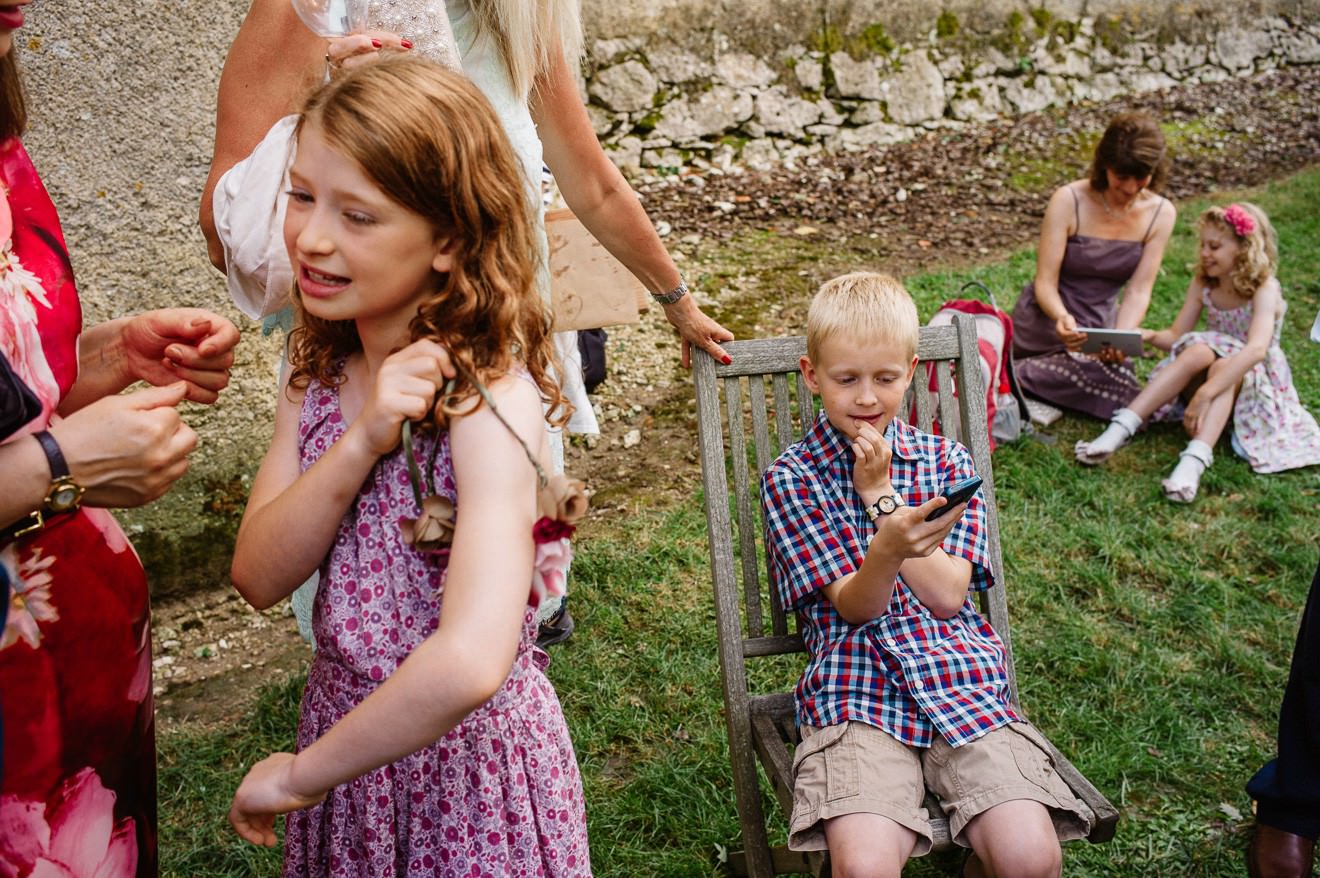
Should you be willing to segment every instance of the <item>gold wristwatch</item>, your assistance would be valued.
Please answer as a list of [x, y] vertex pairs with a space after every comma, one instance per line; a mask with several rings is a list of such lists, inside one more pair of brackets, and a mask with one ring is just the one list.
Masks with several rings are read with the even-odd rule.
[[50, 468], [52, 480], [40, 507], [12, 524], [0, 534], [3, 540], [15, 539], [43, 528], [52, 517], [76, 511], [79, 507], [84, 490], [71, 476], [67, 463], [57, 442], [49, 432], [44, 430], [33, 434], [46, 456]]

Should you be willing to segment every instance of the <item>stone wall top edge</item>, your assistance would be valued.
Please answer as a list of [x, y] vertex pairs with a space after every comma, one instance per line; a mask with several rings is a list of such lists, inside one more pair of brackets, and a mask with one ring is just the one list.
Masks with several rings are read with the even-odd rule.
[[596, 41], [626, 40], [644, 46], [671, 44], [702, 55], [730, 48], [768, 54], [794, 45], [811, 45], [828, 29], [845, 38], [881, 37], [900, 43], [914, 43], [947, 38], [936, 35], [942, 13], [963, 38], [987, 37], [1019, 23], [1025, 33], [1085, 17], [1109, 21], [1130, 33], [1169, 40], [1195, 40], [1210, 32], [1275, 16], [1298, 22], [1320, 23], [1320, 0], [1247, 0], [1233, 4], [1219, 0], [943, 0], [938, 4], [905, 0], [812, 0], [806, 4], [776, 0], [583, 0], [583, 16], [589, 50]]

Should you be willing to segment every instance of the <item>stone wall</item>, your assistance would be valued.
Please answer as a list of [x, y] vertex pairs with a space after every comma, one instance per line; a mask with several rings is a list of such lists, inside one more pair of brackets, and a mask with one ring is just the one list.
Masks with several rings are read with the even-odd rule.
[[[850, 149], [908, 136], [914, 131], [1076, 100], [1319, 60], [1320, 0], [1243, 0], [1233, 3], [1139, 0], [945, 0], [939, 6], [916, 0], [583, 0], [589, 52], [584, 89], [598, 131], [620, 164], [649, 174], [691, 163], [761, 165], [822, 148]], [[89, 323], [149, 308], [185, 303], [220, 309], [245, 329], [231, 388], [218, 405], [184, 412], [202, 439], [190, 473], [164, 501], [120, 516], [151, 569], [154, 588], [170, 589], [223, 578], [247, 487], [271, 433], [278, 338], [266, 338], [228, 304], [222, 280], [207, 261], [195, 210], [210, 160], [216, 86], [226, 50], [247, 9], [247, 0], [122, 3], [82, 0], [32, 5], [17, 41], [33, 107], [27, 145], [62, 215]]]
[[1179, 31], [1166, 20], [1119, 14], [1065, 18], [1038, 7], [1026, 15], [1014, 9], [1001, 19], [997, 29], [985, 29], [986, 15], [974, 19], [982, 29], [973, 30], [946, 8], [917, 39], [899, 44], [881, 24], [871, 24], [849, 34], [824, 24], [769, 54], [754, 54], [719, 36], [713, 46], [683, 48], [671, 42], [649, 43], [644, 35], [594, 40], [585, 85], [595, 130], [625, 172], [667, 173], [688, 165], [726, 167], [735, 162], [758, 168], [818, 150], [854, 150], [911, 138], [921, 131], [1037, 111], [1061, 103], [1107, 100], [1118, 95], [1250, 74], [1284, 65], [1320, 63], [1320, 21], [1302, 14], [1212, 22], [1193, 18]]

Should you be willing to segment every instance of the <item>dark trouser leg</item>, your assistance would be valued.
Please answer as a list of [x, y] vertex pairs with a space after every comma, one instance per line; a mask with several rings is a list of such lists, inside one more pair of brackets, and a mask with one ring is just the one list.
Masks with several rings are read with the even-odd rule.
[[1278, 757], [1260, 769], [1247, 785], [1247, 792], [1258, 802], [1256, 822], [1313, 840], [1320, 836], [1320, 570], [1318, 566], [1307, 600], [1292, 660], [1289, 678], [1280, 712], [1278, 735]]

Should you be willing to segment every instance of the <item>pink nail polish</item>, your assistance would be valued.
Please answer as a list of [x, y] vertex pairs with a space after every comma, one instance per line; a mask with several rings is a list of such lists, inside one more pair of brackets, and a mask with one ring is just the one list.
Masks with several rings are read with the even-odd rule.
[[384, 44], [378, 39], [371, 39], [371, 45], [375, 48], [380, 49]]

